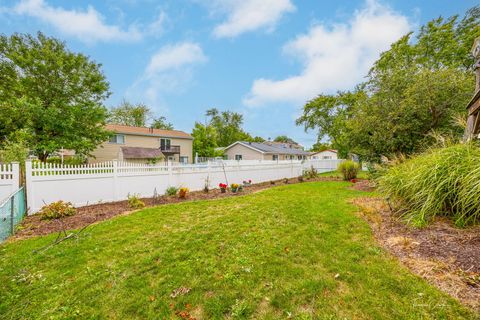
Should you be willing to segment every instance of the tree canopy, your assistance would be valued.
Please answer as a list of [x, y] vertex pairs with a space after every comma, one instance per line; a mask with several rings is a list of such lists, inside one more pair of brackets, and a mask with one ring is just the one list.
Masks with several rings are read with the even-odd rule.
[[206, 111], [207, 122], [204, 124], [196, 122], [192, 134], [194, 138], [193, 151], [203, 157], [212, 157], [221, 155], [221, 153], [215, 150], [215, 148], [222, 147], [226, 147], [237, 141], [261, 142], [266, 141], [261, 137], [257, 136], [253, 137], [248, 133], [244, 131], [242, 127], [243, 123], [243, 115], [232, 111], [220, 111], [214, 107]]
[[272, 141], [277, 142], [279, 142], [293, 144], [298, 144], [297, 142], [285, 135], [280, 135], [282, 136], [278, 136]]
[[173, 130], [173, 124], [168, 122], [167, 121], [166, 117], [162, 116], [155, 118], [153, 112], [150, 107], [143, 103], [138, 103], [134, 104], [124, 99], [118, 106], [112, 108], [109, 112], [108, 122], [111, 123], [123, 125], [141, 127], [145, 127], [149, 126], [156, 129]]
[[101, 66], [82, 54], [69, 51], [64, 42], [39, 33], [35, 36], [26, 34], [0, 35], [0, 148], [9, 147], [11, 138], [18, 131], [29, 133], [22, 140], [41, 160], [45, 160], [50, 154], [62, 148], [75, 150], [77, 154], [87, 154], [108, 138], [109, 132], [104, 129], [107, 111], [103, 104], [104, 100], [110, 95], [109, 84], [101, 70]]
[[454, 119], [465, 114], [465, 107], [474, 92], [473, 59], [470, 55], [470, 49], [475, 38], [480, 36], [480, 7], [474, 7], [468, 11], [462, 19], [457, 16], [435, 19], [422, 26], [417, 36], [412, 40], [414, 34], [410, 33], [393, 43], [389, 51], [383, 52], [368, 74], [365, 82], [358, 85], [354, 90], [330, 95], [321, 94], [304, 105], [303, 113], [297, 120], [297, 125], [303, 125], [306, 130], [316, 129], [320, 139], [325, 138], [329, 139], [332, 147], [338, 149], [340, 153], [355, 153], [368, 160], [377, 160], [382, 156], [389, 156], [399, 153], [411, 154], [417, 152], [432, 143], [431, 134], [437, 133], [461, 136], [464, 130], [458, 127]]

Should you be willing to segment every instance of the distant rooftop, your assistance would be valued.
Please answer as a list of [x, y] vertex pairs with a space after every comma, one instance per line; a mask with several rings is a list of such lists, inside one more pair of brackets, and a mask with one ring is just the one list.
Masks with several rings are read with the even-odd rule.
[[238, 143], [253, 148], [261, 152], [269, 154], [278, 154], [299, 155], [303, 155], [308, 156], [310, 153], [301, 149], [286, 147], [282, 144], [270, 144], [266, 143], [254, 142], [239, 141], [231, 145]]

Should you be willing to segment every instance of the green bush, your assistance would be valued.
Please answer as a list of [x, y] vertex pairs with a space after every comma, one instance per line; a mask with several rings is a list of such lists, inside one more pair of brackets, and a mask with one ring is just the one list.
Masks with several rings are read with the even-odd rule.
[[447, 216], [453, 219], [457, 226], [478, 223], [480, 216], [480, 148], [471, 143], [467, 143], [432, 149], [422, 154], [413, 157], [388, 169], [378, 180], [379, 190], [389, 197], [394, 207], [400, 209], [408, 219], [416, 226], [421, 226], [427, 223], [436, 216]]
[[77, 211], [70, 202], [58, 201], [52, 203], [48, 205], [43, 206], [39, 212], [42, 220], [48, 220], [57, 219], [65, 217], [74, 215]]
[[168, 196], [175, 196], [177, 194], [178, 190], [178, 188], [173, 186], [171, 186], [167, 188], [165, 194]]
[[338, 166], [337, 170], [342, 174], [344, 180], [348, 180], [355, 179], [360, 169], [360, 165], [356, 162], [350, 160], [346, 160], [346, 161], [341, 162]]
[[135, 195], [128, 195], [128, 204], [130, 208], [135, 209], [140, 209], [145, 207], [145, 203], [142, 201], [140, 199], [139, 195]]

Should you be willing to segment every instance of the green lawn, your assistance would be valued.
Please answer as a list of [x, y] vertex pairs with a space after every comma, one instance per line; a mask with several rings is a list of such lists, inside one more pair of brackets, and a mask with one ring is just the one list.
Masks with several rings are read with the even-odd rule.
[[[199, 319], [228, 318], [281, 319], [291, 318], [300, 319], [459, 319], [476, 317], [458, 303], [411, 273], [375, 244], [368, 225], [354, 215], [355, 207], [347, 202], [349, 198], [366, 194], [346, 188], [351, 184], [344, 182], [318, 182], [281, 186], [247, 196], [229, 198], [221, 200], [190, 202], [147, 209], [95, 225], [82, 238], [61, 244], [39, 255], [31, 252], [55, 239], [54, 235], [9, 243], [0, 247], [0, 318], [5, 319], [63, 319], [67, 318], [102, 319], [174, 319], [189, 314]], [[191, 288], [187, 294], [169, 297], [179, 287]]]

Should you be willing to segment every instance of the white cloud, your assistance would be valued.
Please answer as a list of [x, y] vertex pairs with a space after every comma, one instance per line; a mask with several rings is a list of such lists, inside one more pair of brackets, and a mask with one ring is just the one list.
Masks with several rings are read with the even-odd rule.
[[67, 35], [76, 37], [85, 42], [108, 41], [134, 41], [142, 38], [142, 34], [135, 26], [131, 26], [126, 30], [122, 30], [119, 26], [113, 25], [109, 25], [104, 22], [104, 17], [90, 5], [85, 11], [77, 10], [67, 10], [63, 8], [50, 6], [43, 0], [23, 0], [13, 8], [13, 12], [20, 15], [24, 15], [37, 18], [51, 25], [63, 33]]
[[312, 26], [307, 34], [300, 35], [294, 40], [286, 44], [283, 48], [284, 53], [297, 59], [303, 63], [303, 71], [298, 75], [288, 77], [282, 80], [276, 80], [260, 78], [254, 81], [250, 93], [245, 97], [244, 102], [247, 106], [257, 106], [274, 102], [285, 102], [302, 103], [321, 93], [329, 93], [339, 90], [349, 89], [361, 81], [381, 52], [387, 50], [392, 42], [397, 40], [411, 29], [408, 19], [373, 0], [368, 0], [364, 8], [356, 11], [348, 22], [331, 26], [319, 24]]
[[156, 19], [148, 26], [148, 31], [150, 35], [157, 36], [157, 37], [162, 34], [165, 30], [165, 26], [168, 20], [168, 15], [163, 11], [161, 11], [158, 15]]
[[167, 45], [159, 49], [151, 58], [143, 73], [131, 87], [127, 91], [127, 98], [137, 101], [141, 101], [146, 103], [156, 109], [165, 109], [164, 96], [169, 93], [180, 93], [187, 89], [188, 85], [192, 82], [194, 67], [204, 63], [208, 60], [199, 44], [191, 42], [184, 42], [171, 45]]
[[201, 47], [198, 44], [190, 42], [185, 42], [177, 44], [164, 46], [156, 53], [151, 57], [150, 62], [146, 70], [146, 74], [149, 76], [163, 72], [170, 69], [177, 69], [186, 65], [205, 62], [206, 58]]
[[215, 27], [213, 34], [217, 37], [234, 37], [246, 32], [264, 28], [270, 31], [273, 30], [278, 22], [284, 14], [295, 11], [295, 7], [290, 0], [231, 0], [227, 1], [223, 0], [218, 0], [209, 3], [210, 7], [215, 11], [227, 14], [227, 20]]

